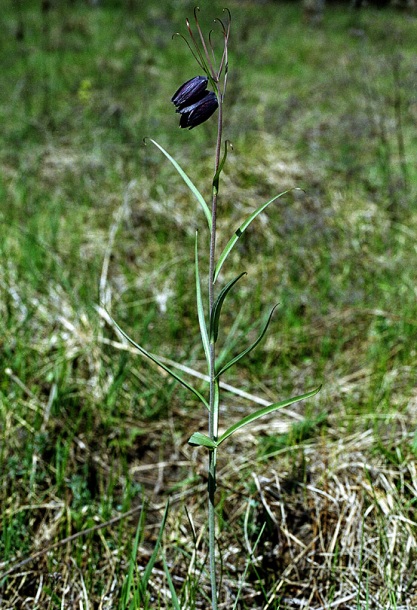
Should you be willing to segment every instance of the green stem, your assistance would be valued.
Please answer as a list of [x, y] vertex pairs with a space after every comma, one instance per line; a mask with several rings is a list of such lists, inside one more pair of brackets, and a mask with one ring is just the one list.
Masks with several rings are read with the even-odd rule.
[[212, 600], [212, 610], [217, 610], [217, 590], [216, 567], [216, 558], [215, 553], [216, 545], [215, 528], [216, 524], [215, 507], [216, 470], [216, 456], [217, 450], [209, 451], [208, 494], [209, 503], [208, 508], [209, 534], [209, 560]]
[[[215, 534], [216, 528], [215, 505], [216, 477], [216, 466], [217, 450], [211, 450], [209, 454], [208, 489], [208, 513], [209, 535], [209, 557], [212, 599], [212, 610], [217, 610], [218, 606], [217, 601], [216, 558], [215, 554], [216, 548], [216, 539]], [[210, 387], [209, 412], [209, 438], [217, 441], [218, 433], [218, 385], [216, 381], [215, 360], [215, 344], [212, 338], [210, 345], [210, 358], [209, 365]], [[216, 236], [217, 202], [218, 190], [213, 186], [212, 201], [212, 228], [210, 238], [208, 292], [209, 290], [209, 306], [210, 316], [212, 315], [214, 302], [214, 281]], [[222, 109], [222, 94], [218, 91], [219, 106], [218, 113], [218, 129], [216, 149], [214, 177], [219, 169], [222, 138], [222, 120], [223, 116]]]

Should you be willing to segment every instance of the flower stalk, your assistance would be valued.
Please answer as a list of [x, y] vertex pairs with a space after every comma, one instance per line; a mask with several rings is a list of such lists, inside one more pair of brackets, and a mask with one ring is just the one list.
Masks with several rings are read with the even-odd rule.
[[[194, 10], [194, 18], [198, 36], [195, 36], [188, 18], [186, 23], [191, 43], [184, 38], [200, 68], [205, 72], [205, 77], [197, 76], [184, 83], [171, 98], [181, 116], [180, 127], [191, 129], [205, 121], [218, 109], [217, 133], [213, 179], [212, 184], [211, 223], [209, 253], [208, 300], [210, 323], [213, 318], [215, 301], [216, 235], [219, 178], [223, 165], [220, 160], [223, 134], [223, 104], [226, 86], [227, 74], [228, 40], [229, 40], [231, 16], [228, 9], [226, 26], [220, 19], [215, 20], [220, 24], [223, 36], [223, 48], [220, 62], [216, 70], [215, 65], [215, 55], [210, 32], [208, 45], [201, 29], [197, 14], [198, 10], [197, 6]], [[212, 610], [217, 610], [218, 600], [216, 569], [216, 526], [215, 505], [217, 448], [214, 446], [209, 452], [208, 486], [209, 559], [211, 584]], [[219, 382], [216, 376], [216, 337], [211, 333], [208, 354], [209, 382], [209, 407], [208, 436], [215, 446], [218, 438]], [[205, 91], [209, 81], [214, 91]]]
[[[219, 106], [217, 136], [211, 210], [212, 216], [212, 228], [210, 236], [209, 267], [208, 287], [209, 291], [209, 303], [210, 319], [213, 315], [214, 301], [214, 282], [217, 214], [218, 186], [216, 178], [219, 169], [223, 127], [222, 123], [223, 113], [223, 94], [219, 94]], [[215, 551], [216, 547], [215, 531], [216, 527], [215, 508], [216, 472], [217, 448], [209, 451], [208, 495], [209, 499], [208, 507], [209, 541], [210, 570], [212, 594], [212, 609], [217, 610], [217, 588]], [[216, 378], [215, 357], [215, 337], [210, 338], [210, 351], [209, 372], [210, 384], [209, 407], [209, 420], [208, 435], [211, 440], [217, 442], [218, 436], [218, 412], [219, 402], [218, 398], [219, 388]]]

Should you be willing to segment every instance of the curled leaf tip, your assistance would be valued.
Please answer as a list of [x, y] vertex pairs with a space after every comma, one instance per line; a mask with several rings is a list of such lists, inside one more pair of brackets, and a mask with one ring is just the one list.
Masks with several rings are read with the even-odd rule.
[[142, 141], [145, 146], [147, 145], [147, 140], [150, 140], [150, 137], [148, 136], [144, 136], [146, 137], [143, 137]]
[[221, 26], [222, 30], [224, 34], [226, 33], [226, 29], [223, 22], [220, 18], [216, 18], [215, 17], [214, 22], [218, 22]]

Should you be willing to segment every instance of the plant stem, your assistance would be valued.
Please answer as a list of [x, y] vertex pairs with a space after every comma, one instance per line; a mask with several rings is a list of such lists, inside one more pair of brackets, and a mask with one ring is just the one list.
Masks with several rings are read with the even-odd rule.
[[[210, 314], [213, 307], [214, 301], [214, 282], [213, 282], [215, 267], [216, 226], [217, 220], [217, 198], [218, 194], [217, 190], [213, 186], [212, 199], [212, 205], [211, 209], [212, 217], [212, 227], [210, 239], [209, 270], [209, 302]], [[220, 157], [222, 138], [223, 101], [221, 93], [218, 97], [219, 100], [218, 117], [218, 129], [215, 158], [214, 176], [217, 173], [220, 161]]]
[[[216, 527], [215, 508], [216, 474], [216, 465], [217, 451], [216, 449], [209, 452], [208, 487], [208, 495], [209, 549], [209, 557], [212, 599], [212, 610], [217, 610], [216, 556], [215, 558], [216, 544], [215, 531]], [[211, 337], [210, 346], [210, 356], [209, 369], [210, 383], [209, 414], [209, 437], [213, 440], [217, 440], [218, 432], [218, 385], [215, 379], [215, 346], [214, 339]], [[212, 228], [210, 238], [209, 267], [208, 289], [209, 295], [209, 310], [211, 316], [214, 303], [214, 284], [216, 233], [217, 203], [218, 189], [213, 186], [212, 199]], [[218, 126], [215, 160], [214, 177], [219, 167], [222, 138], [222, 120], [223, 116], [222, 109], [222, 95], [219, 91]]]
[[216, 545], [215, 528], [216, 524], [215, 511], [215, 506], [216, 470], [216, 456], [217, 450], [209, 451], [208, 493], [209, 499], [208, 511], [209, 531], [209, 560], [212, 600], [212, 610], [217, 610], [217, 591], [216, 568], [216, 562], [215, 551]]

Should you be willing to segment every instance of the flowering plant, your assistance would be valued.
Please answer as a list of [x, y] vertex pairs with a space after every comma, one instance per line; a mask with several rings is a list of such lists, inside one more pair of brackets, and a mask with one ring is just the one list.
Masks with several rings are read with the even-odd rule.
[[[225, 8], [227, 18], [225, 22], [220, 19], [215, 20], [220, 26], [223, 38], [223, 47], [219, 64], [215, 65], [215, 55], [210, 32], [208, 44], [198, 21], [198, 7], [193, 12], [198, 39], [194, 34], [188, 19], [186, 21], [190, 42], [182, 35], [204, 75], [191, 78], [178, 88], [171, 99], [180, 115], [180, 127], [192, 129], [209, 119], [218, 108], [217, 134], [212, 183], [211, 207], [207, 204], [201, 193], [175, 159], [155, 140], [150, 140], [168, 159], [185, 182], [204, 212], [210, 233], [209, 258], [209, 268], [206, 277], [208, 292], [208, 305], [203, 303], [197, 234], [195, 244], [195, 277], [196, 305], [202, 343], [208, 367], [208, 397], [167, 366], [156, 356], [148, 352], [134, 341], [114, 322], [121, 334], [144, 355], [157, 364], [191, 392], [202, 403], [208, 414], [208, 433], [194, 432], [188, 441], [191, 445], [207, 448], [209, 453], [208, 483], [209, 562], [211, 585], [211, 610], [218, 609], [215, 496], [216, 488], [216, 468], [217, 452], [222, 443], [242, 427], [267, 414], [313, 396], [319, 391], [319, 387], [301, 395], [282, 400], [252, 412], [231, 426], [219, 437], [219, 412], [220, 380], [226, 371], [237, 363], [257, 346], [265, 335], [276, 306], [272, 308], [255, 341], [224, 365], [217, 361], [216, 350], [222, 307], [228, 294], [245, 274], [241, 273], [224, 286], [217, 294], [215, 290], [220, 271], [234, 247], [252, 221], [272, 203], [289, 191], [284, 191], [263, 203], [247, 218], [233, 234], [217, 258], [216, 253], [216, 228], [220, 177], [227, 158], [229, 143], [225, 141], [223, 156], [223, 105], [226, 89], [228, 69], [228, 49], [231, 21], [230, 12]], [[176, 608], [180, 606], [172, 587], [173, 602]], [[210, 83], [213, 91], [206, 90]]]

